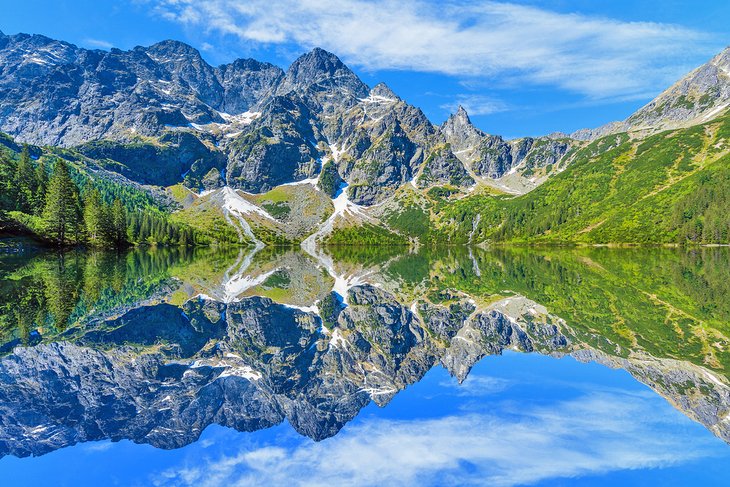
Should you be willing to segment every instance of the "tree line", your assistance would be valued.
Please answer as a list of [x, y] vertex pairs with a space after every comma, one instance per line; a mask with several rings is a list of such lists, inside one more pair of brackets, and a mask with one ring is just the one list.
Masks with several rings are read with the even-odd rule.
[[[190, 226], [170, 221], [167, 215], [158, 210], [151, 209], [129, 212], [122, 199], [117, 196], [105, 198], [99, 188], [88, 178], [77, 183], [71, 168], [63, 158], [57, 158], [50, 169], [42, 161], [32, 161], [28, 146], [24, 146], [17, 162], [2, 153], [0, 163], [0, 210], [42, 239], [62, 247], [81, 244], [97, 247], [122, 247], [138, 244], [177, 245], [189, 246], [196, 243], [196, 233]], [[104, 191], [112, 194], [116, 191]]]

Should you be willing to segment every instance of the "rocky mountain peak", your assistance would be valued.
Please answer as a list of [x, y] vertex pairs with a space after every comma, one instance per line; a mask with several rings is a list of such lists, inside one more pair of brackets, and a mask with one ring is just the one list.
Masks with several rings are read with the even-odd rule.
[[143, 49], [152, 57], [159, 62], [170, 61], [174, 61], [184, 59], [202, 59], [202, 58], [198, 50], [188, 44], [174, 40], [164, 40]]
[[384, 82], [380, 82], [370, 90], [370, 96], [374, 96], [392, 99], [397, 100], [401, 100]]
[[591, 140], [617, 132], [630, 131], [657, 132], [661, 130], [685, 127], [706, 122], [718, 116], [730, 107], [730, 45], [715, 56], [708, 62], [692, 71], [624, 121], [610, 123], [595, 129], [582, 129], [570, 135], [581, 140]]
[[449, 143], [458, 151], [473, 147], [486, 135], [473, 125], [464, 107], [460, 105], [455, 113], [448, 118], [441, 127], [441, 132]]
[[[294, 61], [288, 70], [277, 90], [277, 94], [284, 95], [292, 91], [303, 93], [309, 92], [315, 96], [308, 100], [326, 110], [334, 104], [340, 104], [349, 105], [358, 98], [366, 97], [370, 90], [337, 56], [320, 48], [316, 48]], [[335, 99], [323, 99], [315, 94], [320, 92], [335, 93], [340, 95]]]
[[347, 75], [351, 73], [355, 76], [344, 64], [337, 56], [320, 48], [316, 48], [311, 51], [301, 56], [294, 61], [286, 73], [287, 79], [299, 84], [308, 84], [315, 83], [323, 76]]
[[449, 116], [449, 117], [443, 125], [444, 128], [448, 128], [453, 129], [459, 128], [461, 129], [470, 127], [475, 128], [472, 123], [466, 110], [462, 105], [459, 105], [457, 111]]
[[725, 111], [730, 104], [730, 49], [726, 48], [707, 63], [694, 70], [676, 83], [626, 120], [626, 128], [630, 130], [657, 130], [673, 128], [677, 128], [707, 121]]

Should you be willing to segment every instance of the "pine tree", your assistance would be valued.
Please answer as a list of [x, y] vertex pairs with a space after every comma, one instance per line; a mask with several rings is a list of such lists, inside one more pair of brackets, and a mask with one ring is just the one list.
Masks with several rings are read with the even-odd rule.
[[19, 162], [16, 168], [14, 182], [17, 193], [17, 210], [27, 213], [31, 213], [33, 209], [33, 205], [35, 197], [36, 183], [36, 175], [30, 157], [28, 146], [24, 145]]
[[88, 241], [91, 245], [102, 245], [107, 241], [105, 229], [103, 201], [98, 190], [95, 188], [87, 191], [84, 201], [84, 221], [86, 229], [86, 234]]
[[57, 241], [59, 245], [64, 246], [73, 238], [79, 234], [82, 221], [78, 189], [71, 178], [67, 164], [63, 159], [59, 159], [55, 164], [52, 176], [50, 180], [46, 197], [46, 203], [43, 218], [48, 236]]
[[37, 215], [41, 215], [45, 206], [45, 200], [48, 187], [48, 175], [43, 164], [39, 162], [36, 167], [35, 174], [35, 189], [32, 206], [33, 206], [33, 213]]
[[120, 199], [115, 199], [111, 209], [112, 221], [112, 241], [118, 246], [124, 245], [127, 241], [127, 220], [126, 211]]
[[12, 162], [4, 153], [0, 152], [0, 210], [6, 210], [6, 211], [15, 209], [15, 204], [12, 190], [11, 189], [12, 179], [11, 175], [14, 169]]

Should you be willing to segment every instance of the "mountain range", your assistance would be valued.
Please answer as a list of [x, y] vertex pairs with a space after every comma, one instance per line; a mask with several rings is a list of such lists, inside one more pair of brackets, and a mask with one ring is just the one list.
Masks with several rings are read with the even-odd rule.
[[[559, 226], [587, 212], [583, 202], [574, 202], [564, 219], [534, 231], [519, 227], [513, 235], [499, 235], [495, 229], [509, 228], [513, 205], [531, 204], [530, 218], [548, 218], [534, 203], [536, 188], [560, 188], [560, 180], [574, 176], [585, 182], [598, 165], [625, 157], [621, 172], [642, 154], [637, 147], [661, 133], [681, 134], [695, 127], [721, 125], [730, 101], [730, 52], [729, 48], [685, 77], [627, 119], [595, 129], [510, 140], [477, 129], [462, 106], [440, 126], [432, 124], [421, 110], [400, 99], [385, 83], [369, 87], [335, 55], [317, 48], [297, 59], [286, 71], [269, 63], [244, 58], [213, 68], [194, 48], [174, 40], [128, 50], [89, 50], [39, 35], [0, 35], [0, 129], [19, 142], [33, 145], [104, 174], [120, 174], [120, 181], [162, 191], [178, 202], [178, 218], [196, 225], [204, 214], [235, 225], [242, 239], [252, 242], [348, 242], [354, 227], [373, 241], [452, 241], [476, 243], [510, 239], [553, 240]], [[639, 190], [646, 196], [679, 183], [724, 155], [725, 132], [706, 127], [707, 143], [683, 147], [683, 155], [696, 162], [696, 167], [675, 167], [676, 160], [665, 159], [662, 178], [635, 189], [636, 181], [626, 181], [627, 191]], [[561, 240], [607, 243], [594, 231], [612, 216], [600, 212], [589, 220], [579, 217], [581, 228], [558, 233]], [[667, 243], [674, 242], [685, 234], [666, 214]], [[627, 239], [611, 235], [612, 241], [635, 243], [652, 239], [643, 234]], [[633, 153], [618, 154], [615, 148], [629, 145]], [[716, 239], [703, 237], [702, 243], [719, 243]], [[473, 207], [482, 207], [489, 211], [472, 213]]]

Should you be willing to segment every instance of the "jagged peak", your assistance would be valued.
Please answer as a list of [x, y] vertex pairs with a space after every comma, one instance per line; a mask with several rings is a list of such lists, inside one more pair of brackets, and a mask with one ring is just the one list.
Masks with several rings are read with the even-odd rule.
[[460, 104], [459, 104], [456, 112], [453, 116], [460, 119], [464, 120], [467, 123], [471, 124], [471, 121], [467, 112], [465, 108]]
[[284, 80], [277, 90], [278, 95], [293, 91], [306, 91], [316, 85], [323, 86], [341, 91], [354, 98], [361, 98], [368, 95], [369, 89], [352, 70], [347, 67], [337, 56], [320, 48], [316, 48], [294, 61], [287, 71]]
[[387, 98], [391, 98], [397, 100], [401, 100], [390, 87], [384, 82], [380, 82], [371, 89], [370, 94], [372, 96], [382, 97]]
[[183, 54], [201, 58], [200, 52], [192, 46], [180, 41], [168, 39], [156, 43], [148, 47], [143, 49], [148, 52], [158, 53], [162, 54], [167, 53]]
[[221, 65], [219, 67], [220, 69], [237, 68], [241, 68], [253, 70], [270, 69], [275, 68], [273, 69], [281, 70], [281, 68], [269, 62], [261, 61], [251, 58], [238, 58], [230, 63]]
[[343, 68], [349, 70], [344, 64], [336, 55], [321, 48], [317, 47], [307, 53], [302, 55], [293, 62], [289, 69], [289, 72], [296, 72], [305, 67], [311, 67], [319, 71], [329, 72], [333, 73], [337, 70]]
[[456, 112], [452, 113], [449, 117], [444, 124], [444, 126], [466, 126], [473, 127], [473, 125], [466, 110], [462, 105], [458, 105]]

